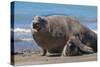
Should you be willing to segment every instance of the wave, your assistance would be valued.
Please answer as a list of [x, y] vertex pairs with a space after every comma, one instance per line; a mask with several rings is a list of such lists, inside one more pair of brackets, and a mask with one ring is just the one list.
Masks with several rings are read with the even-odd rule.
[[34, 41], [34, 39], [32, 38], [16, 38], [14, 41], [18, 42], [25, 41], [25, 42]]
[[16, 29], [12, 29], [10, 30], [16, 33], [31, 33], [31, 29], [27, 28], [14, 28]]

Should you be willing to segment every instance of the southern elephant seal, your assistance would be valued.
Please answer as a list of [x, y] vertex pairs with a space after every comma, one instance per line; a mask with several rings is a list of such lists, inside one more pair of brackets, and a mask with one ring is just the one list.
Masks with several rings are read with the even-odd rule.
[[[43, 50], [43, 54], [41, 55], [45, 56], [47, 52], [47, 51], [51, 53], [59, 53], [65, 56], [68, 55], [70, 56], [77, 55], [83, 52], [87, 52], [91, 53], [93, 52], [97, 52], [97, 37], [96, 33], [95, 33], [81, 24], [80, 23], [79, 21], [73, 18], [68, 16], [58, 15], [53, 15], [49, 16], [35, 16], [32, 20], [32, 34], [35, 41], [37, 42], [38, 46], [40, 46]], [[34, 33], [34, 29], [36, 30]]]

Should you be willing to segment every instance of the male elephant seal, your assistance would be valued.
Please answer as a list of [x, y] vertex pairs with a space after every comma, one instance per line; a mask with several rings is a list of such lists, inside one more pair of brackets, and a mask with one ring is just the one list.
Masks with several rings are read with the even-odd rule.
[[[43, 16], [42, 17], [40, 16], [35, 16], [32, 21], [32, 34], [34, 39], [37, 43], [43, 50], [43, 54], [41, 55], [45, 56], [48, 50], [49, 53], [59, 53], [64, 56], [68, 56], [66, 55], [70, 56], [77, 55], [84, 53], [90, 53], [97, 52], [97, 34], [92, 31], [81, 24], [80, 23], [79, 21], [71, 17], [60, 15], [53, 15], [49, 16], [45, 16], [47, 17]], [[34, 31], [35, 29], [35, 33]]]

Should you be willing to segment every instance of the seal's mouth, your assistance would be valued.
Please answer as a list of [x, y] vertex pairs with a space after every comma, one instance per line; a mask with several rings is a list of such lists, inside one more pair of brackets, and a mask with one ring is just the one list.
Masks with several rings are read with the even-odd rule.
[[33, 32], [39, 32], [35, 29], [32, 29]]
[[38, 31], [40, 31], [42, 29], [40, 28], [32, 28]]

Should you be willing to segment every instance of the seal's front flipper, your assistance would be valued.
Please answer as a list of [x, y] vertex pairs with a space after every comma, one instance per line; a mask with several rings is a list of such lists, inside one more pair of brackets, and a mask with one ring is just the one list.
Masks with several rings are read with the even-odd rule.
[[69, 39], [64, 47], [64, 48], [62, 52], [62, 56], [71, 56], [80, 55], [81, 53], [79, 49], [71, 40], [72, 39]]
[[68, 48], [67, 44], [66, 44], [63, 49], [61, 56], [67, 56], [66, 51], [67, 47]]
[[44, 48], [43, 51], [40, 55], [42, 56], [46, 56], [47, 52], [46, 48], [45, 50]]

